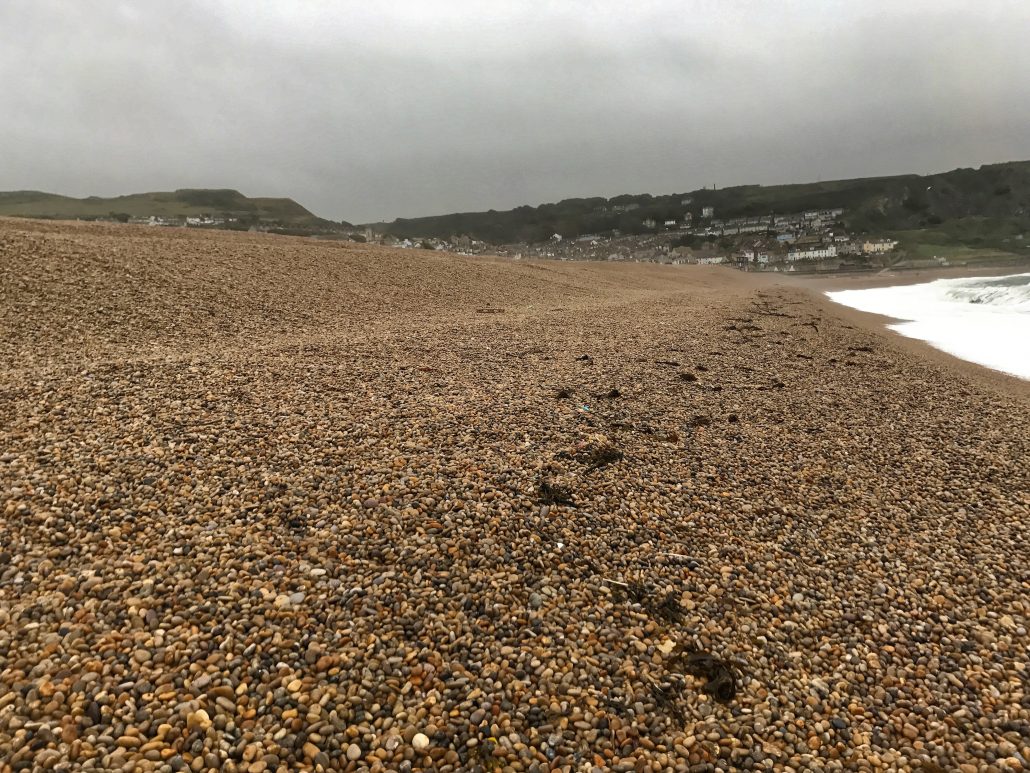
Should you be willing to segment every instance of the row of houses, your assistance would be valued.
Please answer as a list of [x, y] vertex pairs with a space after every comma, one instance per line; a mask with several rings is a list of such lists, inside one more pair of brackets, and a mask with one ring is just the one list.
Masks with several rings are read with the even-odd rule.
[[750, 262], [765, 264], [775, 262], [779, 259], [790, 263], [809, 260], [819, 261], [846, 255], [877, 255], [891, 252], [897, 247], [897, 241], [889, 239], [867, 239], [860, 242], [846, 242], [842, 243], [826, 242], [803, 244], [791, 247], [784, 254], [755, 244], [737, 254]]
[[130, 223], [154, 226], [165, 226], [174, 227], [186, 225], [195, 227], [206, 226], [216, 226], [238, 222], [238, 218], [232, 217], [214, 217], [209, 215], [191, 216], [171, 216], [167, 217], [150, 215], [150, 216], [130, 218]]
[[844, 249], [833, 243], [813, 243], [793, 247], [785, 251], [777, 246], [762, 242], [756, 242], [736, 251], [731, 255], [706, 254], [702, 252], [672, 250], [672, 262], [676, 264], [694, 263], [703, 265], [724, 264], [736, 264], [744, 266], [767, 266], [783, 263], [792, 264], [804, 261], [813, 261], [817, 262], [856, 255], [872, 256], [892, 252], [896, 247], [898, 242], [888, 239], [867, 239], [863, 241], [847, 245]]

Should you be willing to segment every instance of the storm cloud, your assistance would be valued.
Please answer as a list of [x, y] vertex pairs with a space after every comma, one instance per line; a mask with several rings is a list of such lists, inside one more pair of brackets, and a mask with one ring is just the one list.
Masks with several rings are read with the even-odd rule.
[[3, 0], [0, 17], [0, 189], [37, 189], [73, 195], [109, 195], [184, 187], [232, 187], [254, 196], [291, 196], [321, 216], [355, 222], [540, 203], [575, 196], [679, 192], [714, 184], [793, 182], [880, 174], [938, 171], [1030, 156], [1030, 3], [953, 0], [713, 2], [524, 2], [393, 0], [381, 3], [248, 0]]

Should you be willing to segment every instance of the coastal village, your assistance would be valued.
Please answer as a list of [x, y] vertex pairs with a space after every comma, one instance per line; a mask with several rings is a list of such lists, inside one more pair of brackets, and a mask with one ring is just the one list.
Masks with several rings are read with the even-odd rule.
[[[497, 245], [462, 234], [447, 238], [399, 238], [367, 226], [360, 231], [344, 228], [333, 234], [309, 233], [316, 238], [339, 238], [406, 249], [429, 249], [469, 255], [480, 254], [520, 259], [586, 260], [639, 263], [725, 265], [748, 271], [800, 272], [860, 270], [893, 265], [901, 261], [928, 265], [946, 265], [945, 259], [935, 258], [914, 261], [899, 252], [896, 240], [879, 236], [852, 233], [845, 224], [844, 208], [817, 209], [792, 213], [720, 218], [713, 206], [701, 207], [694, 212], [687, 210], [678, 218], [661, 220], [646, 216], [641, 222], [640, 233], [623, 233], [616, 229], [609, 232], [566, 237], [556, 233], [544, 241]], [[283, 232], [283, 224], [259, 221], [247, 223], [229, 215], [202, 214], [197, 216], [159, 217], [134, 217], [125, 221], [136, 224], [170, 227], [243, 229], [254, 231]], [[634, 203], [606, 205], [601, 210], [622, 213], [637, 208]], [[693, 199], [684, 198], [682, 204], [687, 208]]]
[[[429, 248], [467, 254], [493, 254], [516, 259], [597, 260], [646, 263], [727, 265], [748, 271], [780, 271], [847, 270], [881, 266], [898, 258], [896, 241], [888, 238], [852, 234], [843, 223], [844, 209], [838, 208], [751, 217], [719, 218], [713, 206], [700, 208], [699, 218], [687, 211], [681, 218], [658, 221], [650, 217], [642, 221], [644, 233], [624, 234], [616, 230], [606, 234], [587, 234], [567, 239], [556, 233], [545, 242], [492, 245], [462, 235], [448, 239], [399, 239], [367, 229], [362, 236], [366, 241], [404, 248]], [[612, 207], [617, 213], [635, 205], [629, 204]]]

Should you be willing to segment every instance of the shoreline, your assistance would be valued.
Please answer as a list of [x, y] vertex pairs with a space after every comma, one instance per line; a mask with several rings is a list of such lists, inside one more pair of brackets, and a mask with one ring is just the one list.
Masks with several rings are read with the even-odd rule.
[[920, 276], [883, 275], [876, 277], [855, 277], [853, 283], [841, 284], [844, 279], [816, 278], [808, 279], [801, 277], [775, 284], [799, 289], [829, 312], [869, 331], [888, 336], [898, 347], [912, 354], [949, 368], [1015, 396], [1030, 397], [1030, 380], [966, 359], [939, 348], [925, 340], [904, 335], [897, 331], [890, 329], [890, 325], [903, 323], [909, 320], [859, 310], [832, 300], [825, 293], [846, 290], [860, 290], [928, 283], [940, 279], [951, 279], [1006, 276], [1030, 273], [1030, 267], [1021, 267], [1018, 271], [990, 269], [969, 270], [964, 268], [924, 270], [915, 270]]
[[819, 288], [823, 291], [854, 290], [929, 283], [938, 279], [953, 279], [1006, 276], [1030, 273], [1030, 262], [1024, 262], [1016, 265], [989, 267], [979, 267], [961, 266], [893, 271], [889, 269], [871, 274], [843, 274], [832, 276], [804, 275], [798, 276], [782, 275], [785, 283]]

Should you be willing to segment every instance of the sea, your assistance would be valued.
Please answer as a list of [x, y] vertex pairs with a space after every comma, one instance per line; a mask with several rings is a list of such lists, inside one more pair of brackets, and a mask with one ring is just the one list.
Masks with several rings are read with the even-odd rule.
[[826, 294], [834, 301], [859, 310], [887, 316], [900, 321], [887, 326], [903, 335], [923, 340], [939, 349], [966, 360], [1030, 380], [1030, 273], [996, 277], [941, 279], [922, 284], [830, 292]]

